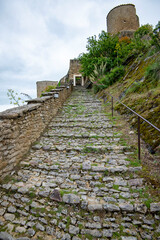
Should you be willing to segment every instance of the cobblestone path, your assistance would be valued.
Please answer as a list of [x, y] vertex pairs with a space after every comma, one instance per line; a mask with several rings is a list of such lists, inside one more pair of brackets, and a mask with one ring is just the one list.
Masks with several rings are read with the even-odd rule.
[[146, 182], [138, 174], [142, 167], [131, 167], [129, 159], [131, 152], [129, 148], [120, 144], [120, 135], [117, 128], [113, 125], [112, 120], [109, 120], [104, 112], [100, 101], [88, 91], [79, 89], [73, 92], [71, 96], [64, 106], [61, 112], [50, 123], [47, 130], [36, 144], [32, 148], [29, 153], [20, 164], [19, 168], [8, 178], [8, 182], [2, 183], [0, 187], [0, 239], [12, 239], [27, 240], [32, 239], [36, 240], [41, 239], [47, 240], [58, 239], [64, 240], [95, 239], [119, 239], [123, 240], [160, 239], [160, 204], [152, 200], [151, 205], [149, 200], [153, 197], [148, 195]]

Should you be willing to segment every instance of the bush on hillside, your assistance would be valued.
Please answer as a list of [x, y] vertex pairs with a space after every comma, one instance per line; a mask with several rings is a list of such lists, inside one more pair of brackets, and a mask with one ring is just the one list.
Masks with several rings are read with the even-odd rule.
[[121, 77], [124, 76], [125, 70], [123, 66], [120, 66], [113, 68], [110, 72], [100, 79], [98, 79], [96, 83], [95, 81], [93, 87], [94, 87], [94, 91], [95, 93], [98, 92], [98, 91], [106, 88], [113, 84], [119, 80], [120, 80]]
[[[98, 37], [94, 36], [88, 38], [87, 47], [87, 52], [80, 55], [79, 59], [82, 67], [81, 71], [83, 75], [89, 78], [95, 76], [95, 80], [93, 83], [95, 91], [96, 92], [111, 85], [119, 79], [124, 73], [124, 67], [120, 66], [126, 64], [132, 58], [139, 55], [144, 56], [144, 53], [149, 52], [150, 56], [154, 54], [157, 49], [160, 50], [160, 21], [154, 30], [151, 25], [147, 24], [142, 26], [134, 33], [134, 36], [131, 40], [129, 37], [125, 37], [119, 38], [118, 35], [111, 35], [103, 30]], [[94, 73], [95, 69], [99, 69], [102, 64], [105, 66], [104, 72], [104, 76], [101, 74], [94, 76]], [[138, 83], [135, 88], [138, 87]]]
[[156, 87], [159, 83], [160, 85], [160, 58], [158, 58], [153, 64], [149, 65], [147, 69], [146, 68], [145, 76], [146, 80], [145, 81], [145, 85], [150, 85], [150, 87]]

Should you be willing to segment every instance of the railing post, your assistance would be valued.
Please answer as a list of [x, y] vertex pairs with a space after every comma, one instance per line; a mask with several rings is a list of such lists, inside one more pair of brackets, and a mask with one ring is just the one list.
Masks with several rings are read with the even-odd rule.
[[113, 96], [112, 98], [112, 118], [113, 116]]
[[141, 151], [140, 140], [140, 118], [138, 115], [138, 159], [140, 160], [141, 155]]

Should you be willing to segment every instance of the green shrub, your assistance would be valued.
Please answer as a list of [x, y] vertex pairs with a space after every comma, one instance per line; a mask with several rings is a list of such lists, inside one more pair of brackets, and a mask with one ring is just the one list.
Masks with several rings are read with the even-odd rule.
[[109, 81], [110, 85], [111, 85], [117, 81], [124, 75], [125, 71], [123, 66], [118, 66], [120, 67], [116, 67], [110, 71], [109, 77]]
[[118, 66], [120, 67], [116, 67], [111, 70], [110, 73], [109, 73], [104, 77], [100, 80], [100, 84], [101, 82], [105, 87], [105, 88], [111, 85], [116, 82], [124, 75], [125, 71], [123, 66]]
[[160, 21], [159, 21], [154, 30], [152, 30], [154, 31], [150, 33], [150, 35], [152, 39], [151, 44], [156, 47], [156, 48], [159, 52], [160, 48]]
[[51, 90], [56, 88], [56, 84], [55, 86], [47, 86], [44, 91], [45, 92], [50, 92]]
[[159, 84], [157, 83], [160, 83], [160, 57], [156, 62], [148, 66], [148, 68], [146, 70], [145, 75], [145, 79], [146, 77], [145, 83], [151, 83], [149, 84], [153, 87], [155, 87]]
[[132, 93], [139, 92], [141, 88], [142, 87], [141, 82], [135, 82], [127, 89], [126, 93]]
[[93, 89], [94, 89], [94, 93], [98, 93], [97, 92], [108, 87], [116, 82], [124, 75], [125, 71], [123, 66], [121, 66], [113, 68], [110, 72], [96, 82], [94, 82]]

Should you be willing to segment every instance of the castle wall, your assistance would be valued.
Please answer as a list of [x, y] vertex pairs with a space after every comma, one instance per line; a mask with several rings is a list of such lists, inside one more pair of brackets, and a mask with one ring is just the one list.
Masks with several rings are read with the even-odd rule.
[[108, 13], [107, 18], [107, 31], [112, 34], [115, 34], [119, 32], [126, 31], [136, 31], [139, 27], [139, 19], [137, 15], [136, 14], [136, 9], [134, 5], [132, 4], [123, 4], [125, 5], [121, 5], [114, 8]]
[[66, 99], [70, 94], [72, 90], [72, 86], [67, 87], [59, 88], [58, 93], [59, 91], [59, 97], [55, 99], [53, 93], [48, 93], [48, 97], [47, 95], [41, 98], [38, 98], [28, 101], [28, 105], [11, 109], [5, 111], [0, 113], [0, 130], [1, 134], [0, 139], [0, 175], [1, 177], [11, 172], [23, 157], [29, 150], [32, 144], [39, 138], [41, 134], [49, 123], [50, 121], [57, 113]]
[[59, 81], [51, 81], [45, 80], [47, 81], [40, 81], [36, 82], [37, 88], [37, 97], [40, 97], [42, 92], [45, 91], [45, 90], [47, 86], [57, 86], [58, 82]]
[[69, 70], [68, 75], [69, 80], [73, 80], [72, 81], [74, 80], [74, 75], [80, 75], [81, 74], [80, 71], [81, 65], [79, 61], [80, 60], [75, 59], [71, 59], [70, 62], [70, 66]]

